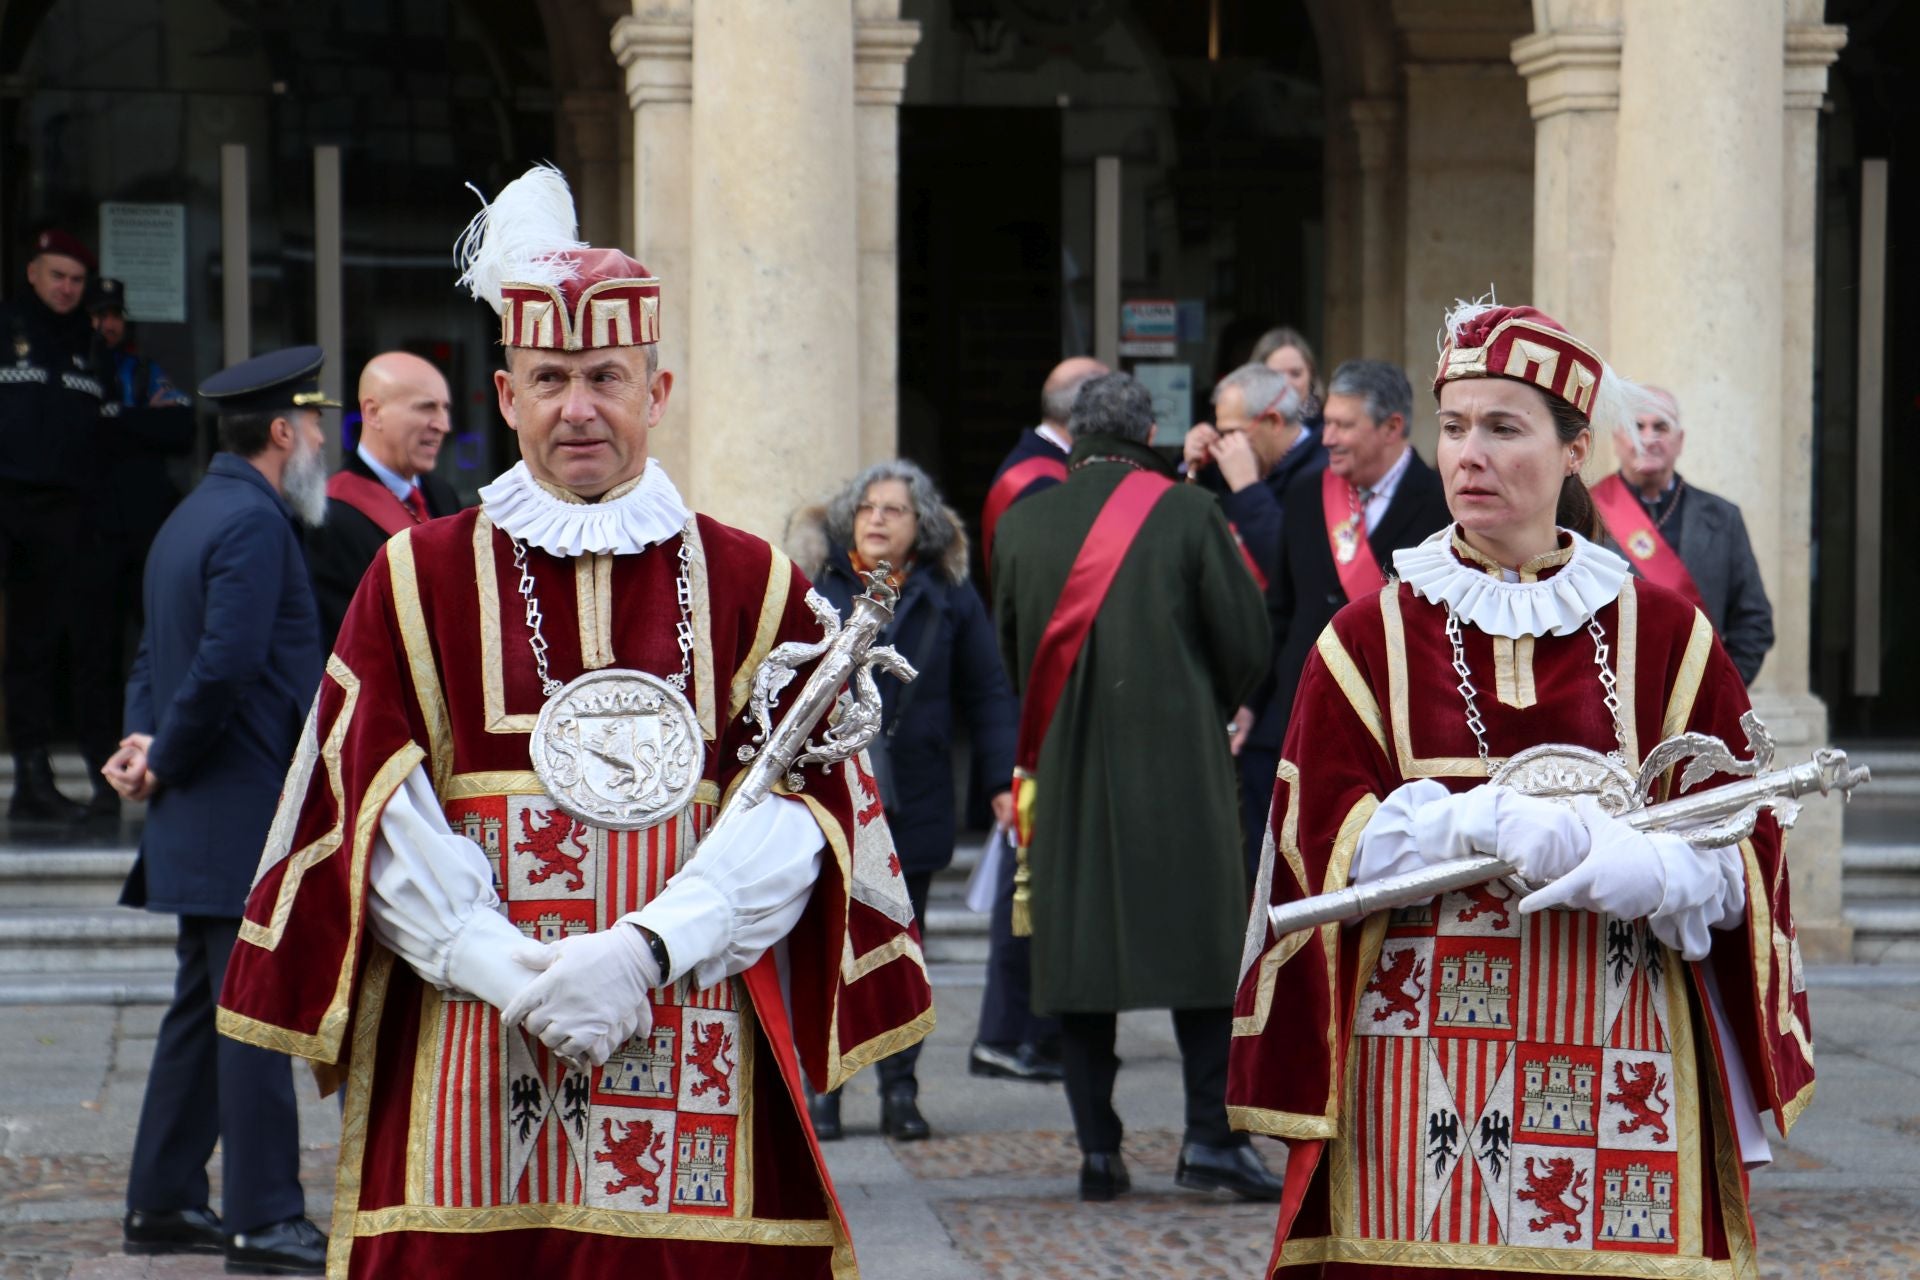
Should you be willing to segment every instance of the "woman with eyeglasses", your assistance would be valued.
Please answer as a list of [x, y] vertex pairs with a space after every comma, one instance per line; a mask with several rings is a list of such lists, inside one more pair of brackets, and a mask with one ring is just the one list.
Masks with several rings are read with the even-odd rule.
[[[930, 878], [951, 862], [956, 824], [951, 752], [957, 712], [972, 734], [974, 776], [991, 796], [995, 822], [1004, 827], [1012, 822], [1011, 780], [1019, 706], [1003, 670], [985, 607], [968, 577], [968, 544], [962, 525], [923, 470], [910, 461], [880, 462], [860, 473], [825, 506], [801, 509], [789, 523], [787, 542], [795, 561], [844, 618], [866, 585], [860, 576], [886, 562], [891, 583], [900, 593], [893, 620], [880, 638], [912, 662], [919, 675], [910, 685], [882, 675], [883, 730], [867, 750], [915, 918], [924, 921]], [[903, 1141], [927, 1138], [930, 1127], [917, 1106], [917, 1044], [879, 1062], [882, 1133]], [[820, 1140], [842, 1136], [838, 1092], [813, 1098], [812, 1118]]]

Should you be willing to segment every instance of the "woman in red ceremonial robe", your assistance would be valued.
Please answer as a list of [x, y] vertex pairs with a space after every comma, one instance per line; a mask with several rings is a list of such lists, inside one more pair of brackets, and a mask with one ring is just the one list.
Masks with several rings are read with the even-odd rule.
[[[1586, 540], [1593, 512], [1578, 474], [1596, 425], [1611, 425], [1628, 395], [1595, 353], [1534, 309], [1464, 305], [1449, 316], [1435, 383], [1441, 427], [1439, 461], [1454, 525], [1395, 557], [1397, 580], [1337, 614], [1305, 669], [1279, 773], [1237, 1001], [1228, 1100], [1237, 1126], [1288, 1140], [1290, 1157], [1271, 1274], [1408, 1279], [1449, 1273], [1701, 1278], [1757, 1274], [1744, 1169], [1770, 1158], [1758, 1112], [1771, 1109], [1784, 1133], [1813, 1095], [1812, 1044], [1778, 829], [1770, 815], [1738, 847], [1698, 851], [1673, 834], [1640, 834], [1584, 798], [1571, 809], [1486, 781], [1510, 755], [1539, 744], [1571, 744], [1612, 755], [1633, 774], [1655, 742], [1685, 731], [1713, 734], [1740, 751], [1747, 692], [1704, 618], [1675, 593], [1633, 580], [1621, 559]], [[1498, 881], [1350, 923], [1273, 936], [1265, 908], [1479, 851], [1496, 852], [1540, 888], [1523, 896]]]

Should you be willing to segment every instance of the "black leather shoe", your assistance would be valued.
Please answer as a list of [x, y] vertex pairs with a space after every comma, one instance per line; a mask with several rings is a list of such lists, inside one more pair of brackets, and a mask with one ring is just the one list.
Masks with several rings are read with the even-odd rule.
[[1282, 1194], [1282, 1179], [1271, 1172], [1250, 1145], [1216, 1146], [1187, 1141], [1182, 1147], [1177, 1164], [1176, 1183], [1181, 1187], [1197, 1190], [1228, 1190], [1245, 1199], [1257, 1201], [1278, 1201]]
[[1023, 1043], [1012, 1048], [976, 1041], [969, 1054], [969, 1073], [976, 1076], [1044, 1083], [1060, 1082], [1065, 1075], [1059, 1060], [1046, 1055], [1033, 1043]]
[[14, 788], [8, 814], [13, 819], [70, 823], [82, 821], [87, 816], [87, 807], [72, 800], [57, 788], [47, 751], [42, 749], [16, 753]]
[[257, 1231], [234, 1234], [227, 1238], [225, 1271], [229, 1274], [252, 1275], [318, 1275], [324, 1273], [329, 1239], [309, 1220], [302, 1216], [265, 1227]]
[[818, 1141], [824, 1142], [838, 1140], [843, 1136], [840, 1107], [840, 1095], [838, 1091], [810, 1095], [808, 1102], [809, 1115]]
[[225, 1237], [220, 1219], [210, 1208], [205, 1206], [173, 1211], [129, 1210], [123, 1221], [123, 1252], [130, 1255], [149, 1255], [183, 1253], [219, 1254], [224, 1251]]
[[1120, 1153], [1092, 1153], [1084, 1156], [1080, 1175], [1079, 1196], [1082, 1201], [1101, 1202], [1110, 1201], [1131, 1189], [1130, 1177]]
[[880, 1125], [882, 1134], [900, 1141], [913, 1141], [924, 1140], [930, 1136], [930, 1127], [917, 1106], [917, 1091], [911, 1083], [893, 1087], [884, 1093], [881, 1100], [881, 1116]]

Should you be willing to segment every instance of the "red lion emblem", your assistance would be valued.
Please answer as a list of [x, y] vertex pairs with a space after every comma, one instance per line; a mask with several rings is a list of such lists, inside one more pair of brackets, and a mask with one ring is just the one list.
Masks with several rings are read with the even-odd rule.
[[[1528, 1156], [1525, 1169], [1528, 1185], [1515, 1193], [1518, 1200], [1530, 1202], [1543, 1209], [1543, 1215], [1529, 1220], [1529, 1229], [1538, 1231], [1561, 1225], [1567, 1228], [1563, 1237], [1568, 1242], [1578, 1241], [1583, 1232], [1581, 1217], [1589, 1207], [1589, 1201], [1579, 1193], [1588, 1180], [1585, 1171], [1576, 1172], [1573, 1159], [1553, 1158], [1545, 1162], [1545, 1168], [1536, 1174], [1534, 1157]], [[1579, 1201], [1570, 1205], [1569, 1200]]]
[[[1630, 1081], [1626, 1075], [1624, 1062], [1615, 1060], [1614, 1073], [1619, 1092], [1608, 1093], [1606, 1102], [1622, 1104], [1630, 1114], [1628, 1119], [1619, 1121], [1617, 1128], [1621, 1134], [1634, 1132], [1646, 1126], [1654, 1126], [1654, 1140], [1665, 1144], [1670, 1135], [1663, 1118], [1672, 1108], [1661, 1095], [1667, 1084], [1667, 1077], [1658, 1074], [1656, 1064], [1651, 1061], [1633, 1064], [1633, 1077]], [[1654, 1103], [1664, 1104], [1655, 1109]]]
[[718, 1091], [717, 1103], [724, 1106], [731, 1102], [731, 1088], [728, 1075], [735, 1065], [731, 1058], [732, 1038], [720, 1023], [701, 1024], [694, 1023], [690, 1051], [686, 1058], [687, 1065], [694, 1067], [700, 1078], [690, 1086], [690, 1096], [697, 1097], [714, 1090]]
[[1412, 1028], [1418, 1025], [1420, 1017], [1420, 1003], [1427, 993], [1420, 983], [1425, 974], [1425, 963], [1411, 947], [1394, 953], [1387, 965], [1376, 972], [1366, 987], [1366, 992], [1380, 995], [1385, 1003], [1373, 1012], [1373, 1020], [1380, 1023], [1401, 1013], [1406, 1017], [1405, 1028]]
[[[666, 1167], [662, 1151], [666, 1134], [656, 1132], [652, 1121], [617, 1122], [608, 1118], [602, 1122], [607, 1150], [594, 1153], [595, 1160], [612, 1166], [619, 1180], [606, 1183], [606, 1193], [612, 1196], [635, 1186], [643, 1188], [642, 1203], [650, 1205], [658, 1203], [659, 1195], [657, 1180]], [[623, 1131], [620, 1137], [613, 1135], [616, 1122]], [[645, 1168], [644, 1161], [652, 1161], [657, 1166], [651, 1170]]]
[[1484, 914], [1493, 913], [1497, 916], [1490, 927], [1499, 930], [1509, 929], [1511, 923], [1509, 909], [1510, 894], [1497, 889], [1494, 881], [1468, 887], [1462, 891], [1468, 900], [1468, 905], [1456, 914], [1459, 923], [1470, 923]]
[[866, 758], [863, 752], [854, 756], [853, 760], [859, 791], [866, 801], [857, 811], [856, 820], [859, 826], [867, 826], [883, 815], [883, 807], [876, 779], [866, 766]]
[[[584, 889], [584, 875], [580, 866], [590, 851], [583, 838], [587, 827], [559, 810], [550, 811], [546, 826], [535, 828], [532, 809], [521, 811], [521, 822], [526, 841], [514, 844], [514, 853], [531, 853], [540, 864], [528, 876], [528, 884], [539, 884], [559, 874], [567, 877], [566, 888], [570, 893]], [[562, 846], [567, 841], [579, 852], [570, 856]]]

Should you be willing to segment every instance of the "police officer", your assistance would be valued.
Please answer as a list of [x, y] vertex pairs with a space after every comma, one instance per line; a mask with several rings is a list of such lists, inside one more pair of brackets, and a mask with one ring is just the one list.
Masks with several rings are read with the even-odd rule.
[[[103, 624], [85, 631], [100, 650], [90, 655], [81, 641], [83, 663], [91, 656], [104, 686], [112, 690], [114, 716], [127, 672], [124, 659], [142, 624], [141, 583], [147, 551], [164, 520], [181, 499], [182, 489], [172, 471], [173, 464], [192, 455], [198, 438], [190, 400], [153, 360], [139, 353], [127, 314], [122, 281], [102, 276], [92, 283], [86, 305], [100, 339], [96, 349], [100, 380], [106, 392], [99, 435], [100, 472], [93, 525], [100, 538], [111, 605]], [[118, 798], [112, 797], [112, 811], [118, 812]]]
[[[6, 592], [6, 652], [3, 676], [7, 730], [15, 760], [15, 782], [9, 813], [19, 819], [70, 821], [84, 817], [88, 810], [56, 788], [48, 753], [55, 735], [54, 673], [62, 647], [86, 617], [104, 578], [93, 554], [97, 541], [87, 518], [98, 473], [94, 450], [104, 391], [95, 373], [94, 334], [80, 303], [94, 260], [87, 248], [68, 232], [51, 228], [36, 236], [26, 271], [29, 289], [0, 308], [0, 569]], [[84, 753], [96, 767], [111, 753], [118, 730], [114, 693], [118, 678], [108, 676], [105, 688], [81, 686], [100, 677], [86, 662], [74, 662], [74, 709]]]
[[[298, 1171], [298, 1123], [288, 1058], [216, 1035], [214, 1012], [258, 860], [322, 670], [318, 615], [295, 522], [317, 523], [324, 516], [326, 475], [318, 407], [339, 407], [317, 389], [323, 353], [311, 345], [256, 357], [208, 379], [199, 394], [219, 404], [221, 445], [202, 484], [175, 509], [155, 538], [144, 576], [146, 625], [126, 696], [127, 736], [103, 772], [118, 793], [149, 805], [138, 859], [120, 901], [180, 916], [176, 994], [161, 1025], [134, 1148], [123, 1233], [129, 1253], [225, 1252], [229, 1269], [318, 1274], [325, 1261], [325, 1236], [306, 1218]], [[224, 1155], [223, 1216], [211, 1211], [205, 1166], [219, 1140]]]

